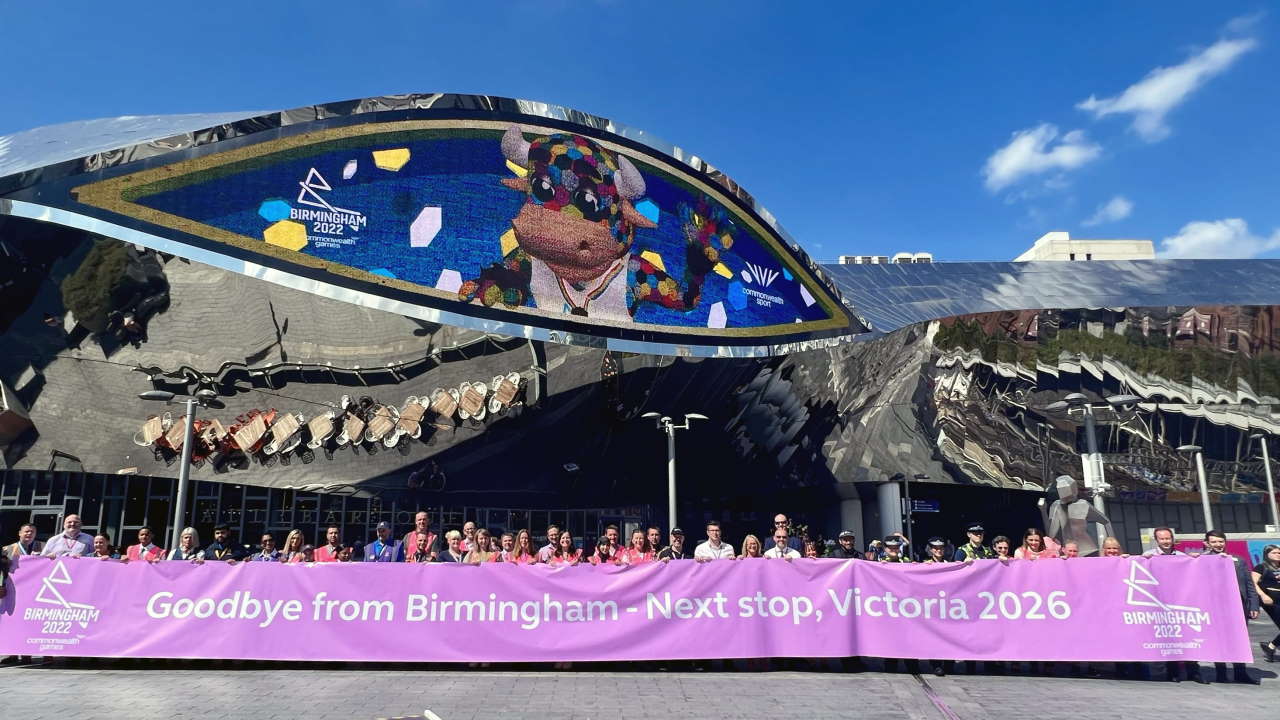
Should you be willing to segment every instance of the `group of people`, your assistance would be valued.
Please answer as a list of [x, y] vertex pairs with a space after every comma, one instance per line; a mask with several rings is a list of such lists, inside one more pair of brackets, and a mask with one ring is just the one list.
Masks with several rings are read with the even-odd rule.
[[[871, 542], [865, 550], [858, 549], [853, 531], [840, 532], [835, 546], [820, 554], [819, 543], [791, 534], [792, 525], [784, 513], [775, 516], [767, 547], [754, 533], [744, 536], [739, 554], [723, 537], [719, 522], [706, 523], [706, 539], [690, 549], [682, 529], [672, 527], [663, 546], [661, 528], [635, 529], [625, 543], [616, 524], [607, 526], [593, 549], [579, 548], [569, 528], [550, 524], [540, 545], [528, 529], [495, 534], [471, 521], [440, 536], [430, 528], [428, 512], [416, 513], [413, 529], [397, 539], [387, 521], [377, 524], [375, 537], [360, 548], [343, 542], [339, 526], [327, 527], [323, 546], [312, 546], [298, 529], [290, 530], [280, 546], [271, 533], [263, 533], [255, 550], [234, 541], [226, 524], [213, 528], [213, 542], [202, 547], [197, 529], [188, 526], [181, 532], [179, 546], [167, 551], [156, 544], [157, 539], [149, 526], [137, 530], [137, 542], [118, 552], [105, 535], [84, 533], [80, 516], [72, 514], [65, 517], [62, 532], [40, 543], [34, 524], [21, 525], [17, 540], [0, 551], [0, 597], [4, 596], [10, 560], [25, 555], [84, 557], [131, 562], [188, 561], [311, 563], [346, 562], [481, 563], [628, 565], [689, 559], [700, 561], [755, 558], [793, 560], [822, 557], [892, 563], [944, 563], [994, 559], [1004, 561], [1081, 557], [1074, 543], [1059, 544], [1035, 527], [1026, 529], [1016, 549], [1008, 536], [996, 536], [988, 546], [981, 523], [966, 527], [966, 542], [953, 549], [942, 537], [931, 537], [915, 560], [908, 539], [899, 532]], [[1266, 545], [1261, 563], [1250, 569], [1233, 557], [1244, 616], [1254, 618], [1264, 611], [1280, 629], [1280, 545]], [[1181, 555], [1170, 527], [1153, 531], [1155, 544], [1144, 556]], [[1206, 683], [1196, 663], [1168, 663], [1166, 669], [1169, 680], [1190, 679]], [[1226, 538], [1220, 530], [1205, 533], [1203, 555], [1225, 554]], [[1127, 557], [1119, 540], [1108, 536], [1101, 545], [1101, 557]], [[1260, 646], [1266, 662], [1274, 662], [1280, 634]], [[1236, 681], [1256, 683], [1241, 664], [1234, 667]], [[941, 676], [950, 663], [933, 661], [933, 671]], [[1218, 664], [1218, 681], [1225, 682], [1225, 665]]]

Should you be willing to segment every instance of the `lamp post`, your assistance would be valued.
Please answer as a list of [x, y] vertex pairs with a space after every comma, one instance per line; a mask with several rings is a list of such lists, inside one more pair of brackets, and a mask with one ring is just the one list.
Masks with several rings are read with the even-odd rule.
[[1250, 439], [1258, 441], [1261, 447], [1267, 484], [1268, 498], [1270, 507], [1273, 526], [1280, 530], [1280, 514], [1277, 510], [1277, 503], [1270, 461], [1266, 434], [1258, 433], [1250, 435]]
[[692, 420], [707, 420], [707, 416], [696, 413], [690, 413], [684, 414], [684, 424], [675, 424], [671, 418], [656, 412], [648, 412], [640, 417], [654, 419], [656, 427], [667, 434], [668, 458], [668, 515], [669, 521], [668, 530], [676, 526], [676, 469], [675, 430], [686, 430], [690, 428]]
[[1176, 448], [1180, 452], [1194, 454], [1205, 527], [1206, 531], [1213, 529], [1210, 505], [1206, 477], [1203, 460], [1203, 447], [1195, 445], [1183, 445]]
[[184, 439], [182, 446], [178, 486], [171, 531], [170, 548], [179, 547], [185, 505], [188, 488], [192, 448], [192, 436], [195, 418], [195, 405], [208, 405], [216, 401], [217, 393], [207, 389], [202, 389], [194, 396], [175, 401], [176, 395], [172, 392], [160, 390], [151, 390], [138, 394], [139, 399], [186, 406]]
[[[1118, 412], [1136, 405], [1142, 398], [1132, 395], [1117, 395], [1106, 397], [1104, 403], [1091, 403], [1083, 393], [1070, 393], [1062, 399], [1043, 408], [1050, 412], [1065, 412], [1069, 415], [1074, 411], [1079, 411], [1082, 415], [1085, 429], [1086, 451], [1081, 457], [1085, 488], [1091, 489], [1095, 508], [1102, 514], [1106, 513], [1104, 494], [1109, 488], [1105, 480], [1104, 465], [1097, 445], [1095, 416], [1094, 412], [1096, 408], [1110, 408]], [[1100, 547], [1105, 537], [1105, 526], [1096, 523], [1095, 531], [1098, 535]]]

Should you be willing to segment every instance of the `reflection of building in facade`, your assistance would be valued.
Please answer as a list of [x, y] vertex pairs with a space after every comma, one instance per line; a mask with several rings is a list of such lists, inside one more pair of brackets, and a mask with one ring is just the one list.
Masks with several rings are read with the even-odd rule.
[[1049, 261], [1137, 260], [1147, 260], [1155, 258], [1153, 242], [1145, 239], [1072, 239], [1068, 232], [1057, 231], [1044, 234], [1031, 247], [1016, 258], [1014, 262]]
[[[959, 537], [964, 523], [980, 519], [1010, 534], [1036, 522], [1035, 500], [1054, 475], [1080, 476], [1079, 427], [1040, 409], [1071, 391], [1098, 398], [1125, 392], [1143, 398], [1134, 412], [1099, 419], [1115, 514], [1129, 537], [1162, 520], [1193, 532], [1191, 468], [1172, 448], [1189, 442], [1205, 446], [1215, 506], [1228, 530], [1262, 526], [1261, 471], [1249, 433], [1276, 434], [1278, 263], [1267, 261], [1032, 263], [813, 264], [741, 187], [677, 148], [633, 143], [625, 131], [598, 118], [495, 98], [408, 95], [252, 118], [154, 118], [42, 130], [0, 146], [0, 344], [1, 537], [31, 514], [47, 526], [63, 510], [82, 510], [87, 527], [129, 536], [142, 522], [164, 528], [182, 440], [181, 411], [137, 399], [147, 389], [214, 393], [225, 408], [199, 409], [190, 518], [203, 531], [221, 519], [242, 534], [336, 520], [349, 536], [367, 535], [376, 514], [429, 506], [439, 522], [542, 527], [561, 512], [576, 534], [593, 537], [603, 522], [667, 522], [650, 509], [665, 506], [665, 449], [641, 414], [699, 412], [712, 418], [681, 437], [679, 522], [687, 529], [716, 516], [732, 535], [760, 531], [774, 511], [785, 510], [824, 533], [852, 526], [862, 538], [897, 526], [895, 496], [903, 478], [913, 481], [912, 497], [939, 500], [943, 512], [916, 518], [916, 530]], [[380, 122], [434, 121], [441, 112], [477, 131], [447, 141], [470, 152], [426, 168], [398, 134], [373, 147], [352, 133], [254, 156], [255, 136], [318, 138], [342, 125], [382, 138]], [[558, 261], [554, 211], [578, 219], [595, 212], [613, 235], [576, 235], [567, 261]], [[471, 238], [451, 227], [451, 208], [469, 204], [506, 220]], [[535, 261], [564, 273], [564, 302], [551, 309], [532, 281]], [[274, 197], [243, 189], [272, 179], [277, 157], [308, 166]], [[181, 164], [193, 185], [146, 176], [147, 188], [104, 184]], [[509, 133], [512, 123], [594, 138], [544, 147], [533, 132]], [[594, 313], [589, 297], [623, 291], [623, 320]], [[609, 276], [568, 276], [603, 246]], [[609, 177], [560, 158], [572, 151], [612, 166]], [[501, 229], [520, 230], [545, 256], [540, 260]], [[244, 178], [224, 194], [202, 192], [227, 178]], [[605, 197], [632, 208], [604, 215]]]

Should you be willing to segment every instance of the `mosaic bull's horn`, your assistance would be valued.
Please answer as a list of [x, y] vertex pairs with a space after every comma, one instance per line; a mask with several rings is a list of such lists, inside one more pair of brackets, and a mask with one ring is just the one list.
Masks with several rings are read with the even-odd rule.
[[530, 143], [524, 139], [521, 129], [518, 125], [511, 125], [501, 138], [501, 147], [504, 157], [520, 167], [527, 167]]
[[618, 172], [615, 178], [615, 184], [620, 196], [629, 200], [634, 200], [644, 196], [646, 189], [645, 181], [640, 173], [628, 159], [618, 154]]

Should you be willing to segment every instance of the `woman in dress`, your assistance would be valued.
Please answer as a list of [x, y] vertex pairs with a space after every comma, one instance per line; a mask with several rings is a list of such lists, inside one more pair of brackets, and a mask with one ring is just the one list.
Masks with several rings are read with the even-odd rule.
[[1059, 556], [1059, 548], [1056, 542], [1051, 538], [1046, 538], [1038, 528], [1030, 527], [1024, 533], [1023, 542], [1014, 554], [1017, 558], [1033, 560], [1043, 557], [1055, 558]]

